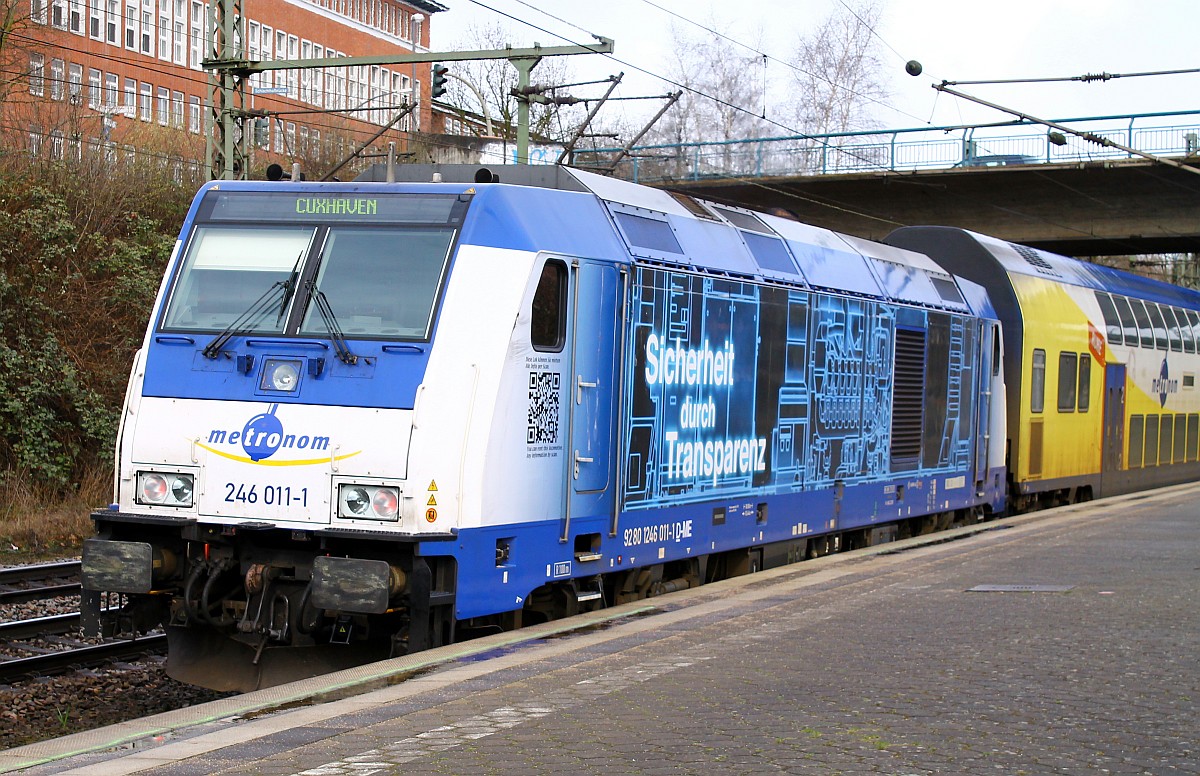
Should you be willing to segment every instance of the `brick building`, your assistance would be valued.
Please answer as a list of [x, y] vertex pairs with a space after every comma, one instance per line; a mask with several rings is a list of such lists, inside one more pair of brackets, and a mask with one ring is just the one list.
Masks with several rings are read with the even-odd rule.
[[[150, 154], [200, 172], [205, 158], [210, 119], [208, 74], [200, 63], [211, 55], [212, 9], [205, 0], [29, 0], [28, 15], [9, 38], [2, 123], [8, 150], [25, 144], [33, 154], [61, 158], [102, 150], [108, 154]], [[411, 132], [432, 127], [429, 95], [430, 63], [413, 65], [363, 66], [265, 72], [248, 79], [244, 108], [266, 114], [247, 123], [252, 167], [260, 169], [272, 161], [329, 167], [372, 136], [417, 94], [418, 109], [377, 142], [411, 145]], [[249, 60], [328, 58], [428, 51], [432, 15], [447, 8], [432, 0], [242, 0], [241, 54]]]

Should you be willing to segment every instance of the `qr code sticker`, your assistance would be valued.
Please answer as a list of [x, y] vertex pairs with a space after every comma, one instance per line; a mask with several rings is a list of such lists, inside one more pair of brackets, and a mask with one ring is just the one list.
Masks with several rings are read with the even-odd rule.
[[560, 373], [534, 371], [529, 374], [529, 400], [527, 435], [527, 444], [556, 444], [559, 425], [560, 403]]

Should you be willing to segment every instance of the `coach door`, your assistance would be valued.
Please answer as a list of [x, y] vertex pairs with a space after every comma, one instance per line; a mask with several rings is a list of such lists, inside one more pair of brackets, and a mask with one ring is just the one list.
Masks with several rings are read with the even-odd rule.
[[1122, 364], [1108, 364], [1105, 369], [1105, 391], [1101, 491], [1100, 495], [1108, 495], [1116, 491], [1114, 487], [1124, 467], [1123, 459], [1125, 443], [1124, 439], [1126, 366]]
[[570, 523], [573, 517], [591, 517], [610, 514], [613, 502], [614, 442], [616, 438], [613, 411], [617, 388], [620, 275], [615, 266], [576, 259], [572, 264], [571, 353], [570, 409], [568, 475], [571, 484], [561, 538], [565, 541], [570, 537]]

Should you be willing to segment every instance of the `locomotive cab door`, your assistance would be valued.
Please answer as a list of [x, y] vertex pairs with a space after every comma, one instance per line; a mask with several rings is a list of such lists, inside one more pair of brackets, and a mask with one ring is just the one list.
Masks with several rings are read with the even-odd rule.
[[572, 518], [607, 516], [611, 513], [614, 498], [615, 444], [614, 406], [617, 394], [619, 317], [621, 285], [619, 269], [608, 264], [579, 259], [571, 263], [570, 380], [569, 416], [568, 501], [560, 539], [568, 541]]

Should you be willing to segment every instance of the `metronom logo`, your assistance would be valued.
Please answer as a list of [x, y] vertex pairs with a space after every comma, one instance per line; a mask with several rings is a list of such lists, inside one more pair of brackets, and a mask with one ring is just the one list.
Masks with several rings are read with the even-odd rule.
[[[251, 462], [260, 462], [273, 456], [281, 449], [322, 452], [327, 451], [331, 443], [330, 436], [323, 435], [286, 433], [282, 422], [276, 415], [279, 404], [272, 404], [266, 412], [257, 414], [250, 418], [241, 429], [213, 429], [208, 433], [207, 444], [200, 445], [205, 449], [220, 455], [231, 456], [213, 446], [239, 445]], [[291, 463], [303, 464], [327, 460], [323, 458], [311, 460], [279, 462], [283, 464]]]

